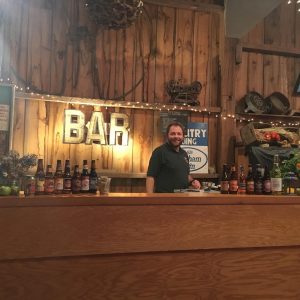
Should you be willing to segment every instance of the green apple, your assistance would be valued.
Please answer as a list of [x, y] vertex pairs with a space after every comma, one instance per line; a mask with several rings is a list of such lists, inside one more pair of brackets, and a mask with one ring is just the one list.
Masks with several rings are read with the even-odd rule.
[[0, 195], [2, 196], [6, 196], [11, 194], [11, 188], [8, 186], [0, 186]]

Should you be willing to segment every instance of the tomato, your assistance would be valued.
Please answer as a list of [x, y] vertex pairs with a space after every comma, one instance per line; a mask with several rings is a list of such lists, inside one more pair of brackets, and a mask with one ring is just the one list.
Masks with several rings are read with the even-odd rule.
[[273, 131], [271, 133], [271, 138], [272, 140], [276, 140], [277, 137], [277, 133]]
[[271, 139], [271, 134], [269, 132], [265, 132], [264, 134], [264, 138], [266, 141], [270, 141]]

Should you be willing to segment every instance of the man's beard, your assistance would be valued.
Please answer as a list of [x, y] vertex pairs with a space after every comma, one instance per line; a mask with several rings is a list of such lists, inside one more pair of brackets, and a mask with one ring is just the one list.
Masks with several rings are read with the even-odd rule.
[[173, 147], [176, 148], [180, 146], [183, 142], [183, 139], [177, 140], [179, 139], [168, 139], [168, 143]]

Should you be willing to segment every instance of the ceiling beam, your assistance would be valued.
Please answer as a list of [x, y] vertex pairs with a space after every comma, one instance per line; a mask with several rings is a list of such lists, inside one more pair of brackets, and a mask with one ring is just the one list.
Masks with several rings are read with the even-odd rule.
[[225, 0], [225, 18], [226, 36], [232, 38], [241, 38], [246, 34], [258, 23], [275, 9], [278, 5], [282, 3], [282, 0]]
[[143, 2], [147, 3], [161, 6], [165, 6], [177, 8], [193, 10], [218, 13], [223, 13], [224, 11], [224, 6], [215, 4], [210, 4], [199, 2], [202, 0], [143, 0]]

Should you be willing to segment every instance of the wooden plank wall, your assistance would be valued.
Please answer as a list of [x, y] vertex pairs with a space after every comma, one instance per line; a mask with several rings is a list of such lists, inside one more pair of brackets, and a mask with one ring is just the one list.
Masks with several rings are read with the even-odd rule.
[[[237, 65], [235, 69], [236, 84], [234, 90], [235, 99], [237, 103], [248, 91], [255, 91], [266, 97], [275, 92], [279, 92], [285, 95], [289, 99], [292, 110], [300, 110], [299, 96], [292, 95], [296, 81], [300, 71], [300, 57], [295, 57], [291, 54], [282, 55], [270, 54], [264, 54], [256, 52], [242, 52], [242, 63]], [[300, 13], [296, 13], [295, 4], [289, 5], [283, 3], [261, 22], [242, 39], [240, 43], [247, 43], [257, 45], [268, 46], [275, 49], [299, 49], [300, 54]], [[246, 123], [242, 123], [237, 125], [237, 141], [241, 141], [238, 129]], [[286, 124], [290, 121], [286, 119]], [[264, 121], [263, 117], [261, 120]]]
[[[151, 103], [169, 103], [169, 97], [166, 92], [165, 83], [172, 79], [183, 79], [187, 84], [198, 79], [203, 86], [199, 99], [203, 108], [218, 105], [217, 90], [219, 45], [219, 14], [145, 4], [143, 13], [136, 23], [126, 29], [115, 30], [97, 29], [89, 17], [83, 1], [75, 0], [46, 2], [38, 0], [4, 2], [4, 21], [2, 26], [3, 32], [1, 41], [10, 51], [3, 51], [1, 65], [1, 78], [11, 77], [19, 86], [30, 87], [30, 91], [47, 94], [116, 100]], [[88, 118], [94, 107], [69, 105], [17, 98], [13, 148], [21, 153], [36, 153], [48, 163], [55, 165], [57, 159], [71, 159], [71, 165], [82, 164], [83, 159], [96, 159], [98, 171], [105, 170], [133, 173], [146, 172], [149, 158], [153, 149], [163, 141], [159, 120], [159, 112], [153, 110], [117, 109], [129, 115], [130, 123], [130, 146], [68, 145], [62, 143], [64, 109], [72, 107], [83, 110]], [[218, 120], [214, 114], [191, 113], [189, 120], [209, 123], [210, 137], [209, 164], [215, 165], [216, 152]], [[110, 113], [117, 110], [113, 108], [101, 108], [107, 122]]]
[[[235, 52], [237, 44], [246, 42], [262, 45], [289, 47], [300, 49], [300, 15], [295, 13], [294, 7], [282, 4], [239, 41], [224, 37], [224, 22], [222, 13], [145, 4], [143, 13], [138, 21], [127, 29], [115, 30], [96, 29], [94, 24], [90, 19], [82, 1], [77, 0], [59, 1], [26, 0], [28, 1], [7, 1], [1, 5], [2, 21], [0, 25], [0, 78], [11, 78], [19, 86], [30, 87], [30, 91], [69, 96], [86, 97], [150, 103], [169, 103], [169, 98], [166, 93], [165, 84], [168, 80], [182, 78], [188, 83], [199, 79], [203, 87], [199, 98], [202, 108], [220, 107], [224, 116], [234, 114], [236, 102], [249, 91], [255, 90], [266, 96], [276, 90], [288, 96], [294, 109], [299, 109], [298, 98], [291, 95], [295, 80], [300, 71], [299, 58], [284, 56], [243, 52], [241, 64], [235, 64]], [[152, 149], [159, 145], [163, 140], [159, 124], [159, 112], [151, 110], [120, 109], [120, 112], [128, 112], [130, 119], [130, 145], [126, 148], [107, 146], [66, 145], [62, 143], [62, 114], [67, 105], [19, 99], [16, 104], [16, 110], [14, 138], [14, 148], [22, 153], [34, 152], [51, 164], [58, 159], [71, 158], [72, 164], [81, 163], [83, 159], [97, 159], [97, 169], [102, 170], [114, 170], [118, 172], [145, 172]], [[209, 166], [216, 166], [218, 171], [222, 162], [234, 162], [234, 140], [240, 141], [239, 130], [241, 125], [233, 119], [216, 118], [214, 114], [191, 113], [190, 121], [208, 122], [210, 135], [209, 142]], [[84, 111], [88, 117], [94, 108], [85, 106], [73, 106]], [[104, 109], [106, 121], [115, 108]], [[217, 3], [212, 1], [203, 1], [203, 3]]]

